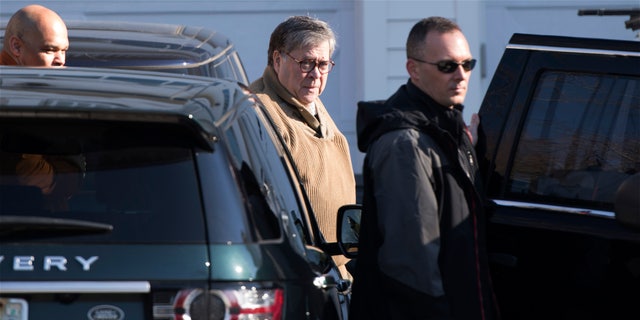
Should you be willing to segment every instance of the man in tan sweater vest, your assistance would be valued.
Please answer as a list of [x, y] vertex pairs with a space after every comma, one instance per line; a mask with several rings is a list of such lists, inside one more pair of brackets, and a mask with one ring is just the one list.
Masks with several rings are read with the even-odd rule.
[[[336, 43], [335, 35], [326, 22], [306, 16], [293, 16], [278, 25], [271, 35], [268, 52], [268, 64], [262, 77], [253, 82], [250, 87], [266, 107], [278, 130], [290, 151], [309, 199], [323, 236], [329, 242], [336, 242], [336, 220], [338, 208], [343, 205], [356, 203], [355, 184], [348, 143], [333, 121], [319, 98], [326, 85], [329, 73], [335, 64], [331, 59]], [[343, 257], [336, 257], [336, 261], [345, 277], [350, 278], [343, 264], [348, 261]]]

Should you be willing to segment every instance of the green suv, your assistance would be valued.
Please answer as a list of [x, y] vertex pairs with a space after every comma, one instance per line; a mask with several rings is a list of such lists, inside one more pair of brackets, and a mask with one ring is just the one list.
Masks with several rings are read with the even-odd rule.
[[240, 83], [220, 79], [142, 71], [70, 67], [61, 69], [0, 67], [0, 310], [2, 319], [33, 320], [56, 318], [97, 320], [148, 319], [346, 319], [349, 282], [341, 279], [332, 258], [331, 247], [322, 238], [289, 157], [262, 108]]

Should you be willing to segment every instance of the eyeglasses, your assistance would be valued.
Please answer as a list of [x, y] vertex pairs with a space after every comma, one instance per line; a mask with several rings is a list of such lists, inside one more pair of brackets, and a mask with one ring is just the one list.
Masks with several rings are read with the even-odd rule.
[[460, 63], [450, 60], [444, 60], [433, 63], [434, 62], [429, 62], [415, 58], [409, 58], [419, 62], [437, 66], [438, 70], [443, 73], [452, 73], [457, 70], [458, 66], [462, 66], [465, 71], [472, 71], [477, 61], [478, 60], [474, 59], [466, 60]]
[[299, 60], [295, 58], [288, 53], [285, 54], [292, 59], [297, 63], [298, 63], [302, 72], [311, 72], [317, 66], [320, 73], [325, 74], [329, 73], [335, 65], [335, 62], [330, 60], [324, 61], [319, 61], [312, 59], [303, 60]]

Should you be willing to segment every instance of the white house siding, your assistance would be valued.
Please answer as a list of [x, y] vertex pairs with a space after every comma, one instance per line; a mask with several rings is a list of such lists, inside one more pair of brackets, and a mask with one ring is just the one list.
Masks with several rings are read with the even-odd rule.
[[[410, 28], [421, 18], [437, 15], [453, 19], [460, 24], [468, 39], [473, 55], [479, 59], [479, 64], [472, 74], [464, 115], [466, 120], [478, 109], [506, 44], [513, 33], [533, 33], [635, 40], [638, 33], [624, 28], [624, 22], [629, 16], [577, 17], [578, 9], [623, 9], [640, 7], [639, 0], [582, 0], [578, 1], [520, 0], [501, 1], [495, 0], [340, 0], [334, 1], [314, 0], [191, 0], [187, 1], [149, 0], [52, 0], [38, 2], [57, 11], [64, 19], [85, 20], [121, 20], [194, 25], [218, 30], [230, 38], [239, 51], [250, 80], [255, 80], [261, 75], [266, 63], [266, 54], [270, 33], [276, 25], [291, 15], [306, 14], [328, 21], [337, 33], [339, 46], [334, 56], [337, 65], [330, 75], [330, 79], [322, 98], [337, 124], [350, 141], [355, 173], [360, 173], [364, 155], [357, 150], [355, 126], [356, 101], [386, 98], [407, 80], [404, 46]], [[23, 6], [38, 1], [26, 0], [0, 0], [0, 20], [6, 22], [13, 12]]]

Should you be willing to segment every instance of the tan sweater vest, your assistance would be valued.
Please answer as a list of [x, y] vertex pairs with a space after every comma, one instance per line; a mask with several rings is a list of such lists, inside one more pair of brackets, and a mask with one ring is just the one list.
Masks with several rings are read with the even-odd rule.
[[[338, 129], [325, 108], [318, 98], [315, 102], [321, 128], [315, 129], [310, 113], [280, 84], [275, 73], [271, 67], [267, 67], [262, 77], [251, 84], [250, 88], [265, 106], [274, 122], [277, 130], [283, 138], [293, 158], [300, 175], [301, 182], [306, 190], [321, 231], [325, 239], [330, 242], [336, 242], [336, 234], [337, 212], [339, 207], [346, 204], [354, 204], [356, 200], [355, 190], [355, 182], [348, 143], [345, 137]], [[303, 111], [308, 113], [303, 117]]]

